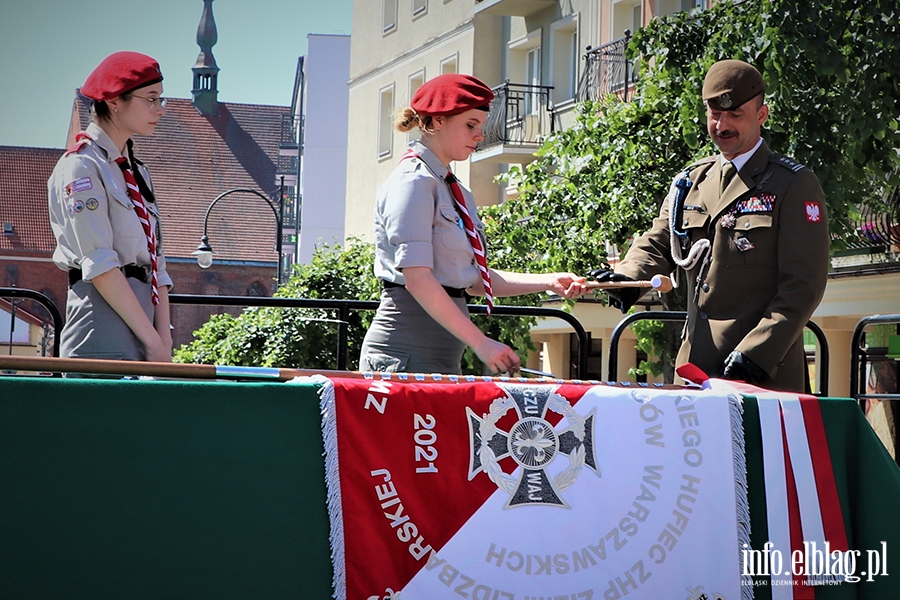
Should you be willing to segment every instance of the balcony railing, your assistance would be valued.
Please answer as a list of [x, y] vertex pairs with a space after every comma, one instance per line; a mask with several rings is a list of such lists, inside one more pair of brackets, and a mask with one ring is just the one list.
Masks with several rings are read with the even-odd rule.
[[[276, 168], [276, 176], [284, 175], [287, 177], [292, 176], [296, 177], [299, 165], [299, 158], [295, 155], [280, 155], [277, 157]], [[286, 182], [286, 185], [292, 185]]]
[[550, 94], [553, 87], [511, 83], [507, 82], [494, 88], [495, 97], [491, 104], [489, 113], [484, 128], [484, 139], [478, 147], [479, 151], [500, 145], [523, 146], [538, 146], [546, 136], [554, 132], [554, 120], [550, 103]]
[[860, 232], [860, 236], [864, 241], [876, 246], [900, 246], [900, 188], [893, 190], [885, 195], [883, 205], [876, 208], [865, 206], [860, 206], [861, 218], [857, 224]]
[[895, 270], [900, 268], [900, 188], [885, 194], [881, 206], [859, 205], [860, 216], [855, 223], [857, 236], [851, 235], [844, 238], [846, 250], [835, 253], [832, 259], [832, 267], [839, 271], [884, 270]]
[[281, 154], [292, 154], [296, 155], [298, 147], [297, 120], [292, 114], [281, 114], [281, 123], [279, 143], [279, 149]]
[[598, 100], [610, 95], [620, 96], [624, 102], [628, 100], [628, 87], [637, 81], [634, 65], [626, 59], [625, 50], [631, 38], [631, 32], [626, 30], [625, 37], [592, 49], [589, 47], [584, 57], [586, 64], [579, 82], [576, 97], [577, 101]]

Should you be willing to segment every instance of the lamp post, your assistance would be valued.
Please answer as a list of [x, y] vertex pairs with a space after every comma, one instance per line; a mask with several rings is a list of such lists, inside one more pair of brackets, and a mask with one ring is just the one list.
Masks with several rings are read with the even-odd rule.
[[215, 198], [208, 207], [204, 218], [203, 233], [200, 243], [197, 248], [192, 254], [197, 257], [198, 265], [204, 269], [208, 268], [212, 265], [214, 252], [209, 242], [207, 233], [209, 216], [214, 206], [223, 198], [233, 193], [249, 193], [262, 198], [272, 210], [276, 220], [276, 242], [277, 264], [276, 287], [282, 282], [282, 251], [284, 200], [283, 192], [284, 188], [284, 178], [282, 175], [277, 207], [271, 199], [258, 191], [246, 188], [238, 188], [227, 190]]

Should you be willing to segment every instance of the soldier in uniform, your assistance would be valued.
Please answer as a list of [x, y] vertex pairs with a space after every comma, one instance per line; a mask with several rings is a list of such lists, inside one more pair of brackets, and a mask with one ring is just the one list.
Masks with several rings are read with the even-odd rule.
[[104, 59], [87, 78], [79, 93], [92, 100], [92, 122], [58, 162], [48, 182], [49, 216], [57, 244], [53, 258], [58, 267], [69, 274], [65, 325], [59, 337], [62, 357], [96, 358], [171, 362], [172, 345], [168, 293], [173, 281], [166, 272], [156, 204], [148, 171], [132, 154], [132, 135], [151, 135], [165, 111], [161, 71], [156, 60], [136, 52], [117, 52]]
[[[615, 271], [604, 268], [591, 272], [598, 281], [627, 281], [675, 271], [676, 279], [688, 287], [688, 316], [676, 365], [692, 363], [709, 375], [744, 381], [770, 389], [803, 392], [808, 386], [802, 331], [824, 294], [829, 264], [829, 238], [826, 207], [821, 187], [813, 171], [787, 157], [773, 153], [759, 135], [768, 115], [763, 77], [753, 66], [739, 60], [725, 60], [715, 63], [708, 71], [701, 94], [706, 104], [708, 132], [721, 153], [695, 163], [674, 179], [668, 196], [650, 230], [637, 238]], [[626, 312], [643, 293], [632, 287], [610, 292], [610, 304]]]
[[494, 92], [481, 81], [467, 74], [444, 74], [426, 82], [398, 115], [394, 127], [403, 133], [418, 127], [423, 138], [413, 143], [377, 194], [375, 210], [375, 274], [384, 284], [379, 308], [361, 349], [360, 369], [364, 371], [460, 373], [462, 353], [468, 344], [491, 372], [515, 372], [521, 361], [511, 347], [487, 337], [470, 321], [464, 295], [484, 295], [490, 308], [492, 296], [509, 296], [549, 290], [571, 299], [585, 293], [584, 278], [570, 273], [529, 274], [506, 272], [488, 267], [483, 227], [477, 215], [474, 197], [450, 172], [450, 162], [467, 160], [483, 137], [482, 130]]

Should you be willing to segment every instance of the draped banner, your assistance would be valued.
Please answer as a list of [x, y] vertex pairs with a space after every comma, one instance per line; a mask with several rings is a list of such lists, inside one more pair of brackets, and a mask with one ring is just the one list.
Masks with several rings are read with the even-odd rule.
[[740, 398], [733, 391], [566, 385], [497, 380], [477, 383], [403, 383], [377, 380], [333, 379], [322, 387], [322, 400], [336, 595], [339, 600], [418, 599], [530, 600], [551, 599], [685, 598], [692, 600], [752, 598], [752, 580], [741, 573], [741, 553], [750, 543]]

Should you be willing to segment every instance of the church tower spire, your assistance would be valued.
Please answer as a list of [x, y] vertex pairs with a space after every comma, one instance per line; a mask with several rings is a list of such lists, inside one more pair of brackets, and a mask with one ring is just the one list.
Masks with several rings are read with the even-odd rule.
[[204, 0], [204, 8], [198, 28], [196, 41], [201, 50], [193, 69], [192, 103], [197, 111], [204, 116], [213, 116], [218, 112], [217, 89], [217, 75], [219, 70], [212, 52], [212, 47], [217, 41], [217, 32], [212, 9], [212, 0]]

